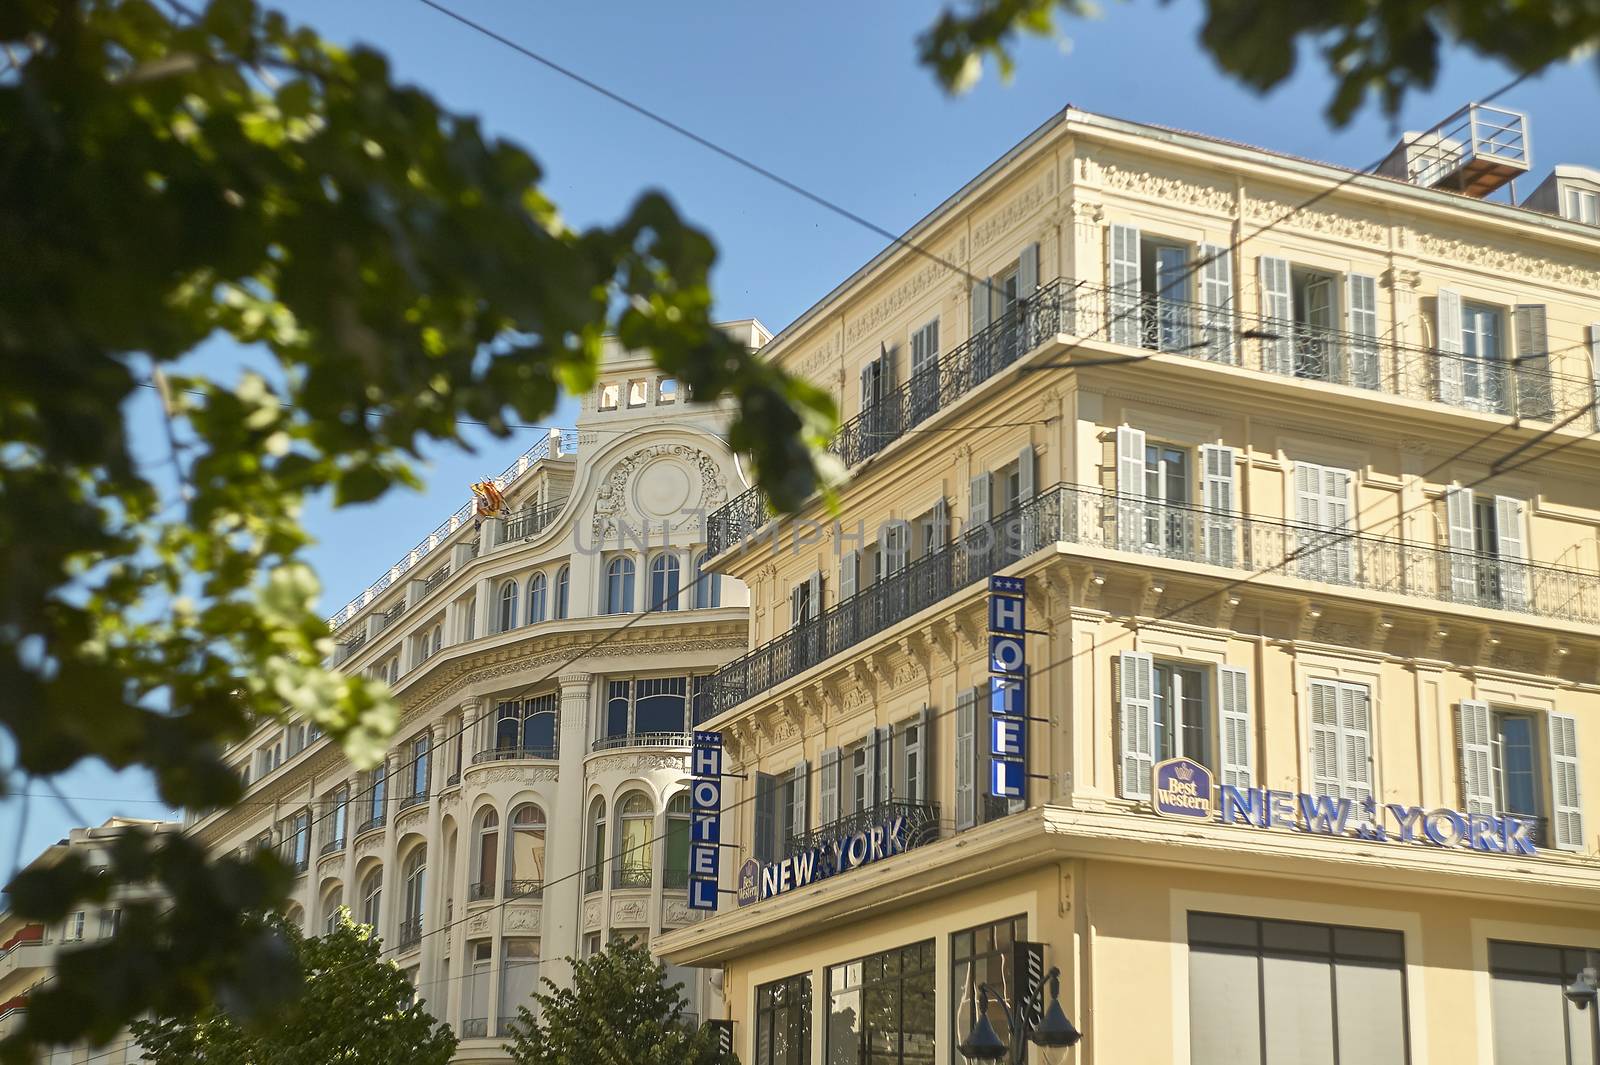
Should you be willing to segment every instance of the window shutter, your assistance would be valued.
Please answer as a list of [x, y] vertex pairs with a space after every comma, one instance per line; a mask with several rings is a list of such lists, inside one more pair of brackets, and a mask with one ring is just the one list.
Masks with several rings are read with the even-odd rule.
[[976, 336], [985, 330], [990, 323], [991, 288], [988, 279], [973, 281], [971, 292], [971, 335]]
[[1120, 753], [1119, 763], [1121, 768], [1119, 794], [1128, 799], [1148, 800], [1151, 796], [1153, 697], [1154, 676], [1153, 657], [1148, 653], [1124, 652], [1119, 655], [1119, 689], [1118, 694]]
[[956, 807], [956, 830], [960, 831], [972, 827], [976, 822], [976, 761], [977, 745], [976, 696], [972, 689], [958, 692], [956, 711], [955, 801]]
[[1342, 796], [1359, 802], [1372, 796], [1372, 750], [1370, 728], [1370, 695], [1363, 685], [1343, 684], [1338, 687], [1342, 762], [1340, 769], [1343, 787]]
[[1595, 403], [1594, 412], [1596, 429], [1600, 429], [1600, 321], [1588, 325], [1588, 341], [1591, 359], [1591, 371], [1594, 384], [1594, 397]]
[[1031, 243], [1024, 246], [1021, 250], [1018, 263], [1018, 299], [1025, 299], [1032, 295], [1039, 287], [1039, 269], [1040, 247], [1038, 243]]
[[1495, 812], [1495, 800], [1492, 776], [1492, 745], [1490, 708], [1486, 702], [1463, 700], [1457, 706], [1457, 731], [1463, 805], [1467, 813], [1490, 814]]
[[1025, 504], [1035, 496], [1036, 490], [1035, 484], [1036, 478], [1036, 457], [1034, 448], [1030, 445], [1024, 445], [1018, 454], [1019, 488], [1019, 501]]
[[894, 730], [892, 724], [875, 730], [875, 756], [877, 765], [875, 794], [877, 803], [892, 802], [896, 776], [894, 770]]
[[1497, 552], [1504, 605], [1509, 609], [1522, 610], [1527, 608], [1530, 589], [1530, 573], [1527, 565], [1526, 512], [1524, 501], [1513, 497], [1496, 496], [1496, 510]]
[[1477, 600], [1477, 561], [1475, 551], [1474, 522], [1474, 495], [1472, 489], [1453, 484], [1447, 488], [1446, 501], [1448, 531], [1451, 554], [1451, 597], [1454, 602], [1471, 603]]
[[802, 758], [790, 771], [790, 782], [794, 797], [793, 819], [789, 829], [792, 837], [804, 836], [808, 829], [808, 815], [807, 804], [809, 785], [809, 763]]
[[1347, 277], [1347, 329], [1351, 336], [1351, 383], [1360, 388], [1375, 389], [1379, 387], [1381, 375], [1377, 339], [1378, 333], [1376, 279], [1370, 275], [1352, 274]]
[[897, 388], [897, 365], [900, 346], [898, 344], [891, 346], [884, 346], [880, 357], [881, 377], [879, 392], [880, 397], [888, 397]]
[[1314, 794], [1335, 797], [1340, 796], [1339, 759], [1339, 702], [1338, 685], [1330, 681], [1312, 680], [1309, 685], [1310, 703], [1312, 781]]
[[1439, 289], [1437, 297], [1437, 346], [1442, 356], [1436, 362], [1438, 370], [1438, 399], [1447, 404], [1459, 406], [1463, 401], [1463, 370], [1461, 357], [1464, 350], [1462, 331], [1462, 301], [1459, 293], [1449, 289]]
[[929, 547], [930, 553], [940, 550], [948, 544], [950, 536], [950, 528], [949, 509], [945, 499], [941, 497], [935, 504], [932, 511], [933, 519], [933, 540]]
[[1262, 339], [1263, 369], [1267, 372], [1286, 375], [1293, 371], [1293, 340], [1294, 324], [1289, 262], [1282, 258], [1263, 256], [1258, 259], [1261, 289], [1261, 313], [1265, 320], [1265, 327], [1275, 334], [1275, 339]]
[[1113, 223], [1109, 228], [1110, 253], [1108, 258], [1110, 307], [1109, 334], [1112, 342], [1132, 346], [1140, 346], [1141, 329], [1140, 322], [1141, 269], [1140, 256], [1140, 231], [1135, 227]]
[[1546, 306], [1526, 304], [1516, 306], [1513, 311], [1517, 343], [1517, 361], [1512, 375], [1516, 385], [1517, 411], [1523, 417], [1539, 420], [1551, 420], [1553, 416], [1552, 384], [1549, 375], [1549, 354]]
[[822, 753], [820, 764], [818, 807], [818, 828], [829, 826], [839, 819], [840, 753], [839, 747], [826, 748]]
[[1203, 328], [1206, 357], [1212, 361], [1227, 363], [1236, 363], [1235, 334], [1233, 312], [1233, 275], [1231, 250], [1224, 246], [1202, 244], [1199, 249], [1200, 261], [1200, 294], [1204, 317]]
[[909, 558], [910, 526], [906, 521], [898, 520], [887, 524], [884, 533], [885, 573], [890, 574], [899, 572], [907, 567]]
[[907, 797], [916, 802], [927, 802], [930, 789], [929, 779], [934, 765], [933, 753], [932, 716], [929, 707], [925, 706], [919, 711], [917, 732], [918, 740], [917, 756], [919, 760], [919, 771], [916, 778], [917, 783], [915, 793]]
[[816, 571], [807, 580], [809, 607], [807, 621], [814, 621], [819, 619], [823, 611], [823, 599], [822, 576], [820, 571]]
[[1575, 716], [1551, 712], [1548, 716], [1548, 727], [1552, 777], [1553, 817], [1553, 838], [1555, 846], [1562, 849], [1584, 850], [1584, 842], [1579, 787], [1579, 769]]
[[1125, 550], [1139, 551], [1144, 543], [1145, 491], [1145, 457], [1146, 443], [1144, 431], [1125, 425], [1117, 427], [1116, 441], [1117, 545]]
[[992, 474], [986, 471], [971, 479], [969, 486], [969, 526], [974, 528], [986, 524], [990, 519], [990, 502], [992, 495]]
[[805, 608], [803, 602], [805, 585], [797, 585], [791, 589], [791, 628], [798, 628], [805, 620]]
[[863, 412], [871, 409], [876, 400], [875, 382], [879, 364], [877, 360], [872, 360], [863, 367], [860, 377], [861, 384], [860, 391], [860, 407]]
[[1251, 760], [1251, 726], [1248, 675], [1246, 670], [1229, 667], [1219, 668], [1221, 747], [1221, 769], [1222, 783], [1244, 788], [1251, 786], [1252, 779]]
[[[1330, 530], [1350, 531], [1350, 501], [1354, 475], [1352, 471], [1325, 466], [1322, 471], [1322, 523]], [[1353, 569], [1354, 541], [1347, 535], [1332, 536], [1324, 553], [1323, 579], [1348, 585], [1354, 578]]]
[[1215, 565], [1232, 566], [1235, 560], [1234, 529], [1236, 452], [1232, 447], [1217, 445], [1203, 445], [1200, 450], [1203, 474], [1202, 489], [1202, 503], [1207, 512], [1203, 517], [1204, 559]]
[[755, 841], [754, 856], [758, 861], [771, 862], [777, 859], [776, 836], [777, 814], [777, 778], [771, 775], [758, 773], [756, 777], [755, 812]]
[[1018, 501], [1022, 512], [1016, 517], [1017, 529], [1011, 535], [1020, 535], [1020, 554], [1026, 556], [1039, 548], [1039, 516], [1036, 509], [1030, 505], [1036, 496], [1036, 458], [1034, 448], [1026, 444], [1020, 451], [1017, 459], [1018, 477]]
[[848, 599], [856, 594], [860, 564], [859, 559], [859, 551], [852, 550], [843, 553], [841, 557], [838, 595], [840, 602]]

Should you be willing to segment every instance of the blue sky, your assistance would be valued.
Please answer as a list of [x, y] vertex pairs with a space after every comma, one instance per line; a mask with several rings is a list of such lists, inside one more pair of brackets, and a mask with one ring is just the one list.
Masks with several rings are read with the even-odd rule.
[[[1315, 55], [1304, 55], [1297, 77], [1268, 97], [1258, 97], [1223, 76], [1195, 42], [1202, 10], [1197, 0], [1109, 5], [1101, 21], [1068, 23], [1069, 47], [1039, 40], [1022, 45], [1015, 81], [1003, 85], [991, 70], [971, 94], [948, 99], [915, 61], [915, 38], [938, 10], [932, 3], [819, 0], [802, 6], [703, 0], [690, 5], [512, 3], [507, 0], [452, 0], [457, 10], [893, 231], [907, 227], [1057, 110], [1069, 104], [1123, 118], [1182, 128], [1349, 166], [1367, 166], [1385, 153], [1401, 128], [1425, 128], [1510, 80], [1509, 72], [1463, 51], [1448, 55], [1436, 89], [1413, 97], [1397, 124], [1370, 110], [1345, 130], [1331, 131], [1321, 114], [1331, 89]], [[665, 189], [685, 215], [711, 233], [722, 252], [714, 281], [720, 315], [755, 318], [778, 330], [881, 248], [883, 240], [645, 120], [411, 0], [294, 1], [277, 5], [339, 42], [367, 41], [389, 54], [399, 78], [425, 86], [450, 109], [479, 116], [486, 129], [530, 148], [546, 167], [546, 189], [574, 226], [613, 221], [644, 188]], [[483, 441], [476, 456], [441, 449], [425, 471], [428, 488], [338, 513], [314, 505], [308, 515], [329, 613], [358, 592], [464, 500], [469, 480], [499, 471], [538, 435], [529, 431], [508, 442]], [[1597, 70], [1592, 61], [1549, 70], [1496, 102], [1529, 113], [1534, 177], [1518, 191], [1525, 195], [1556, 162], [1600, 166], [1600, 140], [1594, 135]], [[86, 765], [59, 782], [83, 818], [96, 823], [113, 814], [163, 816], [147, 780]], [[24, 862], [77, 821], [52, 799], [35, 799], [23, 824], [20, 799], [0, 806], [0, 861], [8, 863], [19, 843]], [[154, 463], [164, 455], [153, 397], [138, 414], [141, 449]], [[219, 374], [232, 375], [241, 355], [218, 345], [198, 361]], [[570, 402], [547, 421], [570, 426]]]

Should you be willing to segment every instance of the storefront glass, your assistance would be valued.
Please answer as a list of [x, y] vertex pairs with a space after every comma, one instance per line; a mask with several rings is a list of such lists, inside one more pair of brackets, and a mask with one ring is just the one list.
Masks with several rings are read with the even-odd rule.
[[935, 948], [932, 940], [874, 955], [828, 969], [829, 1009], [827, 1040], [827, 1065], [930, 1065], [934, 1061], [935, 1033]]

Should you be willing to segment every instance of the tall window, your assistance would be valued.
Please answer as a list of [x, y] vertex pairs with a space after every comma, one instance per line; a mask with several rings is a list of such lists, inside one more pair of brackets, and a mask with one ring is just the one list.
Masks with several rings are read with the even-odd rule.
[[931, 1065], [935, 1058], [935, 948], [932, 940], [874, 955], [828, 969], [829, 1015], [827, 1029], [826, 1061], [854, 1065]]
[[1499, 411], [1506, 405], [1505, 380], [1501, 363], [1504, 348], [1502, 315], [1499, 308], [1465, 302], [1462, 307], [1462, 341], [1464, 358], [1462, 362], [1462, 395], [1468, 404]]
[[310, 812], [302, 810], [293, 817], [290, 824], [290, 837], [287, 855], [292, 865], [297, 869], [305, 869], [309, 861], [310, 849]]
[[1593, 964], [1593, 951], [1544, 945], [1491, 941], [1489, 945], [1492, 1026], [1494, 1031], [1494, 1060], [1498, 1063], [1526, 1063], [1530, 1065], [1591, 1065], [1594, 1052], [1590, 1022], [1562, 993], [1584, 967]]
[[1313, 791], [1317, 794], [1361, 801], [1371, 796], [1373, 781], [1370, 690], [1364, 685], [1313, 679], [1310, 684]]
[[331, 935], [340, 925], [340, 912], [343, 905], [342, 886], [334, 886], [325, 896], [323, 902], [323, 912], [324, 916], [323, 935]]
[[386, 817], [387, 783], [388, 764], [386, 759], [373, 768], [370, 779], [369, 810], [369, 823], [382, 824]]
[[604, 737], [608, 739], [648, 735], [678, 736], [687, 732], [690, 678], [682, 675], [676, 676], [610, 680], [607, 686]]
[[759, 986], [756, 992], [755, 1065], [811, 1065], [812, 978], [808, 972], [787, 979]]
[[541, 888], [544, 878], [546, 835], [546, 820], [542, 809], [534, 803], [519, 805], [513, 812], [510, 823], [510, 850], [507, 873], [508, 877], [507, 896], [518, 896], [534, 894]]
[[499, 818], [497, 812], [491, 808], [483, 811], [480, 815], [478, 834], [477, 882], [469, 888], [469, 898], [474, 900], [492, 898], [496, 892], [495, 881], [497, 876], [499, 840]]
[[328, 811], [326, 817], [325, 849], [337, 849], [348, 839], [348, 822], [349, 788], [347, 784], [335, 790], [328, 801]]
[[630, 556], [617, 556], [610, 560], [606, 568], [604, 603], [604, 613], [610, 615], [629, 613], [632, 609], [634, 594], [635, 564]]
[[653, 611], [674, 611], [678, 609], [678, 600], [680, 588], [680, 564], [676, 555], [664, 553], [653, 557], [650, 566], [650, 596], [647, 608]]
[[402, 946], [420, 941], [424, 910], [426, 870], [426, 846], [418, 846], [409, 855], [403, 868], [402, 922], [400, 940]]
[[527, 699], [497, 703], [494, 742], [495, 749], [501, 751], [522, 751], [531, 756], [553, 757], [556, 750], [556, 720], [559, 695], [553, 692]]
[[1501, 712], [1494, 715], [1493, 756], [1493, 781], [1496, 812], [1514, 814], [1533, 819], [1539, 817], [1541, 788], [1537, 742], [1537, 722], [1530, 714]]
[[1206, 671], [1202, 668], [1158, 661], [1154, 667], [1152, 730], [1153, 759], [1157, 762], [1174, 757], [1189, 757], [1209, 766], [1209, 716], [1208, 703], [1209, 685]]
[[515, 628], [518, 620], [518, 604], [519, 598], [518, 585], [515, 580], [507, 580], [501, 586], [499, 598], [498, 632], [506, 632]]
[[[1336, 1065], [1405, 1065], [1408, 1059], [1403, 937], [1397, 932], [1197, 913], [1188, 916], [1189, 964], [1190, 1060], [1193, 1065], [1276, 1065], [1281, 1062], [1324, 1062]], [[1520, 1056], [1500, 1060], [1531, 1060]]]
[[383, 867], [379, 866], [370, 871], [362, 881], [360, 921], [364, 924], [377, 928], [379, 919], [383, 876]]
[[429, 791], [430, 777], [430, 758], [431, 738], [429, 733], [424, 731], [413, 742], [411, 752], [410, 780], [411, 796], [417, 799], [425, 799]]
[[555, 619], [564, 619], [568, 617], [568, 598], [570, 578], [570, 568], [564, 564], [557, 570], [553, 614]]
[[547, 584], [547, 579], [543, 573], [536, 573], [530, 579], [528, 585], [528, 601], [527, 622], [531, 624], [544, 621], [546, 616]]
[[687, 887], [690, 835], [690, 811], [689, 796], [687, 792], [678, 792], [669, 801], [666, 808], [666, 828], [665, 887], [671, 889]]
[[1190, 521], [1182, 507], [1190, 502], [1192, 493], [1189, 453], [1184, 449], [1152, 443], [1145, 448], [1145, 498], [1159, 505], [1146, 507], [1144, 516], [1145, 526], [1144, 541], [1146, 546], [1161, 551], [1182, 551], [1187, 544]]
[[532, 996], [538, 988], [540, 961], [540, 940], [520, 937], [502, 939], [502, 958], [501, 997], [499, 1015], [503, 1021], [517, 1017], [517, 1011], [524, 1006], [533, 1008]]
[[599, 890], [603, 882], [603, 870], [606, 857], [606, 810], [604, 800], [597, 797], [591, 804], [590, 825], [589, 867], [585, 880], [585, 892], [593, 892]]
[[706, 609], [720, 607], [720, 574], [703, 570], [707, 557], [703, 552], [693, 556], [691, 579], [693, 587], [693, 604], [695, 609]]
[[651, 882], [654, 814], [649, 798], [641, 792], [633, 792], [624, 798], [618, 808], [620, 823], [619, 830], [618, 879], [617, 886], [649, 886]]
[[[1014, 944], [1026, 938], [1026, 917], [1019, 916], [955, 933], [951, 938], [951, 978], [952, 1044], [958, 1046], [969, 1035], [980, 998], [978, 990], [983, 983], [1002, 992], [1008, 1001], [1015, 1001], [1017, 985], [1014, 967]], [[987, 1016], [1001, 1038], [1009, 1043], [1011, 1036], [1005, 1010], [996, 999], [991, 999]]]

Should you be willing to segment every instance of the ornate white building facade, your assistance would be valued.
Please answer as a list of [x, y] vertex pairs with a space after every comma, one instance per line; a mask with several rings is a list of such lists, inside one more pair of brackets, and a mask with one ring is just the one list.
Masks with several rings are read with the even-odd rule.
[[[248, 792], [237, 808], [195, 819], [187, 829], [217, 849], [276, 846], [297, 872], [290, 915], [313, 933], [335, 921], [341, 906], [377, 928], [391, 957], [410, 973], [432, 1012], [462, 1036], [458, 1061], [502, 1061], [505, 1028], [543, 976], [559, 982], [571, 972], [564, 959], [596, 951], [612, 931], [649, 939], [694, 920], [686, 900], [688, 841], [688, 733], [709, 711], [704, 679], [747, 646], [747, 599], [742, 583], [712, 574], [699, 580], [705, 515], [745, 488], [716, 407], [697, 405], [643, 356], [612, 348], [573, 432], [553, 432], [500, 477], [508, 516], [479, 520], [464, 507], [333, 620], [339, 668], [388, 679], [401, 706], [401, 722], [384, 766], [358, 773], [338, 748], [305, 725], [265, 726], [232, 750]], [[721, 1016], [720, 991], [701, 970], [673, 969], [698, 1016]], [[755, 349], [770, 337], [758, 322], [727, 325]]]

